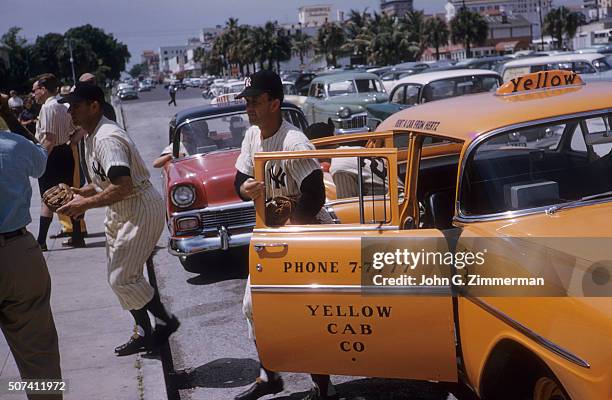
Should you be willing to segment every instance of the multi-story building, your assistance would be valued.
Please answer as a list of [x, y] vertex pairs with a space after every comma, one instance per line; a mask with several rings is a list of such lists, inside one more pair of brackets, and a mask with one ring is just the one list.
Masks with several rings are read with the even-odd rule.
[[382, 12], [388, 15], [395, 16], [402, 16], [409, 12], [413, 10], [413, 0], [381, 0], [381, 12]]
[[144, 50], [141, 56], [141, 62], [147, 66], [149, 76], [157, 76], [159, 72], [159, 54], [158, 54], [152, 50]]
[[199, 40], [202, 47], [207, 51], [211, 50], [215, 40], [225, 29], [220, 25], [215, 26], [217, 27], [207, 28], [203, 28], [200, 33], [200, 37]]
[[598, 20], [605, 19], [612, 15], [612, 0], [583, 0], [583, 7], [586, 12], [588, 17], [592, 20]]
[[170, 68], [170, 61], [175, 58], [175, 63], [172, 65], [182, 65], [185, 61], [181, 62], [179, 58], [183, 57], [183, 61], [187, 53], [187, 51], [196, 47], [198, 47], [194, 45], [184, 45], [180, 46], [164, 46], [159, 48], [160, 66], [160, 70], [164, 72], [170, 72], [177, 73]]
[[[447, 0], [455, 8], [452, 12], [464, 5], [470, 10], [481, 13], [485, 13], [493, 10], [505, 13], [508, 15], [521, 15], [527, 19], [533, 26], [532, 34], [536, 37], [540, 37], [541, 26], [540, 25], [540, 17], [543, 22], [546, 15], [552, 8], [552, 0]], [[449, 13], [449, 8], [447, 8], [447, 16]]]
[[332, 21], [332, 5], [310, 5], [300, 7], [298, 11], [298, 20], [300, 24], [305, 27], [314, 26], [320, 26], [326, 23]]

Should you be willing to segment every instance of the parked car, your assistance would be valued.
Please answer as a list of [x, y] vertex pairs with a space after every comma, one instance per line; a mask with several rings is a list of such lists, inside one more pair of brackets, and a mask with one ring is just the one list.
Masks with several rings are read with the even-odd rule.
[[[248, 244], [255, 221], [255, 216], [252, 202], [245, 202], [236, 195], [233, 184], [236, 171], [235, 166], [244, 134], [250, 125], [244, 102], [230, 105], [209, 105], [186, 109], [177, 113], [169, 122], [169, 143], [173, 144], [173, 153], [175, 158], [164, 166], [162, 175], [166, 204], [167, 225], [169, 232], [169, 250], [171, 254], [179, 256], [182, 263], [186, 263], [188, 257], [196, 253], [222, 250]], [[283, 103], [283, 118], [303, 130], [307, 130], [307, 122], [301, 110], [292, 104]], [[187, 155], [183, 157], [178, 153], [181, 145], [186, 149]]]
[[529, 73], [541, 71], [560, 70], [572, 71], [580, 74], [585, 81], [603, 80], [612, 81], [612, 58], [606, 54], [592, 53], [571, 53], [560, 55], [530, 58], [526, 58], [508, 62], [503, 65], [501, 72], [504, 83], [516, 77]]
[[218, 95], [211, 100], [211, 105], [231, 102], [235, 101], [235, 96], [239, 93], [243, 91], [245, 87], [244, 81], [240, 80], [232, 80], [227, 82], [220, 87], [218, 91]]
[[122, 100], [134, 99], [138, 99], [139, 98], [138, 93], [134, 86], [130, 85], [126, 86], [125, 86], [117, 92], [117, 96]]
[[377, 75], [371, 73], [359, 72], [357, 73], [337, 73], [317, 77], [311, 82], [308, 96], [302, 108], [309, 123], [326, 122], [331, 118], [336, 128], [336, 133], [340, 134], [367, 130], [367, 114], [365, 108], [366, 104], [387, 102], [388, 97], [381, 80]]
[[[360, 148], [259, 155], [256, 176], [264, 176], [263, 166], [269, 160], [325, 157], [332, 160], [349, 157], [364, 169], [376, 159], [385, 189], [375, 196], [358, 189], [356, 197], [325, 203], [325, 208], [333, 217], [333, 223], [271, 227], [266, 224], [264, 199], [255, 200], [257, 222], [249, 250], [250, 285], [258, 354], [265, 368], [281, 371], [463, 383], [484, 400], [596, 400], [612, 398], [612, 280], [612, 227], [609, 217], [612, 213], [612, 82], [582, 83], [577, 74], [569, 71], [546, 71], [523, 76], [494, 92], [441, 100], [402, 110], [379, 126], [377, 134], [388, 139], [411, 138], [403, 177], [400, 172], [401, 153], [395, 148]], [[403, 192], [394, 182], [398, 175], [405, 184]]]
[[501, 65], [514, 59], [508, 56], [486, 56], [488, 57], [473, 58], [460, 61], [454, 64], [453, 68], [458, 69], [484, 69], [489, 70], [498, 71]]
[[389, 103], [371, 104], [366, 106], [368, 118], [368, 125], [372, 131], [384, 120], [400, 110], [423, 103], [469, 94], [495, 90], [501, 85], [501, 78], [499, 74], [489, 70], [467, 69], [459, 69], [457, 70], [447, 70], [435, 72], [426, 72], [408, 76], [397, 81], [390, 93]]

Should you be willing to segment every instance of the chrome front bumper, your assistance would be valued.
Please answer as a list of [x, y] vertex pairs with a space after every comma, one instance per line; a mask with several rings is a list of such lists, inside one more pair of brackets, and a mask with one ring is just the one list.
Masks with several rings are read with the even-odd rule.
[[219, 236], [206, 237], [202, 235], [180, 238], [170, 238], [168, 248], [169, 253], [176, 256], [187, 256], [199, 253], [220, 250], [226, 250], [232, 247], [237, 247], [249, 245], [252, 234], [252, 232], [243, 233], [231, 235], [222, 227], [219, 231]]

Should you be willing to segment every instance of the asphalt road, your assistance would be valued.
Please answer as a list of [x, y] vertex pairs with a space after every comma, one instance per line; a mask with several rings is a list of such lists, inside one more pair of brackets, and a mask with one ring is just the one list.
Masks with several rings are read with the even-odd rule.
[[[165, 100], [167, 102], [170, 98], [167, 89], [164, 89], [163, 84], [158, 84], [155, 89], [150, 91], [138, 92], [139, 99], [133, 100], [125, 100], [121, 103], [125, 104], [140, 103], [144, 102], [159, 101]], [[203, 101], [202, 94], [201, 96], [202, 89], [196, 88], [188, 88], [184, 89], [179, 89], [176, 94], [177, 108], [181, 108], [183, 102], [198, 98]]]
[[[258, 362], [254, 345], [248, 338], [241, 307], [247, 273], [247, 260], [245, 250], [240, 249], [224, 253], [197, 257], [191, 265], [200, 273], [187, 272], [178, 261], [163, 248], [158, 251], [154, 259], [156, 280], [163, 300], [180, 319], [182, 324], [178, 331], [170, 340], [171, 360], [166, 359], [164, 364], [171, 369], [165, 376], [171, 393], [183, 400], [230, 399], [250, 385], [258, 375]], [[167, 92], [159, 85], [154, 91], [141, 93], [141, 99], [122, 102], [126, 124], [129, 132], [136, 142], [145, 161], [150, 165], [167, 143], [168, 121], [176, 110], [205, 103], [198, 89], [179, 91], [176, 108], [167, 105]], [[448, 385], [423, 382], [370, 378], [332, 376], [341, 398], [366, 400], [399, 399], [425, 400], [468, 399], [468, 397], [450, 394]], [[312, 386], [308, 374], [283, 374], [286, 389], [275, 397], [279, 399], [299, 399]], [[159, 171], [152, 168], [152, 181], [160, 189]]]

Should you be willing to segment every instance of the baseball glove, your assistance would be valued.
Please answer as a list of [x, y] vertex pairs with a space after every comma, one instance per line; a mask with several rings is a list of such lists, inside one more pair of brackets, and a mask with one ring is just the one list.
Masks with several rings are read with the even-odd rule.
[[74, 193], [70, 187], [64, 183], [60, 183], [60, 184], [52, 187], [43, 193], [42, 199], [49, 209], [54, 212], [58, 209], [72, 200], [74, 196]]
[[290, 218], [296, 206], [296, 201], [288, 197], [282, 196], [277, 196], [266, 202], [266, 226], [284, 226]]

